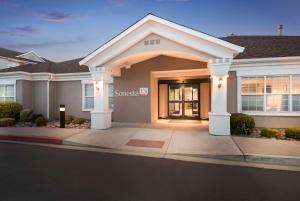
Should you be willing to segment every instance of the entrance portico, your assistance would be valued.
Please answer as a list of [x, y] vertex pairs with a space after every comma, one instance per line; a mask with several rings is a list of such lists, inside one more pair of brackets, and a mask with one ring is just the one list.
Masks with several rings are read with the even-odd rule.
[[[91, 113], [92, 128], [99, 129], [105, 129], [111, 127], [111, 112], [108, 108], [108, 86], [110, 78], [114, 77], [114, 85], [123, 75], [131, 73], [126, 83], [123, 79], [123, 86], [127, 84], [130, 87], [137, 87], [149, 90], [151, 97], [141, 97], [137, 104], [144, 105], [145, 109], [151, 109], [151, 121], [158, 119], [158, 111], [154, 112], [153, 105], [158, 104], [157, 90], [158, 82], [152, 82], [167, 72], [169, 77], [171, 74], [178, 76], [171, 76], [180, 79], [184, 73], [189, 77], [206, 76], [211, 78], [211, 111], [209, 114], [209, 133], [216, 135], [230, 135], [230, 115], [227, 111], [227, 80], [229, 68], [233, 57], [244, 50], [243, 48], [208, 35], [182, 26], [157, 17], [152, 15], [148, 15], [113, 39], [82, 60], [79, 64], [89, 66], [90, 71], [94, 82], [94, 101], [95, 105], [94, 109]], [[126, 102], [125, 98], [122, 107], [127, 107]], [[164, 56], [164, 61], [156, 58]], [[132, 115], [136, 111], [131, 111], [128, 116]], [[116, 108], [113, 113], [121, 111]], [[141, 86], [136, 84], [140, 80]], [[144, 115], [149, 115], [146, 111]], [[145, 73], [141, 73], [144, 69]], [[122, 104], [119, 100], [118, 104]], [[144, 109], [140, 107], [136, 109]]]

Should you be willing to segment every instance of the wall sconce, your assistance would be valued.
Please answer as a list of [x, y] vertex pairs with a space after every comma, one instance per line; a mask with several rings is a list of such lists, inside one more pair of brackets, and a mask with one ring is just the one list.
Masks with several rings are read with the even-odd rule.
[[59, 110], [60, 112], [60, 128], [65, 128], [65, 105], [64, 104], [60, 104]]
[[218, 82], [218, 88], [222, 88], [221, 87], [223, 83], [223, 78], [221, 77], [219, 77]]
[[95, 84], [95, 86], [98, 93], [100, 89], [99, 81], [96, 81]]

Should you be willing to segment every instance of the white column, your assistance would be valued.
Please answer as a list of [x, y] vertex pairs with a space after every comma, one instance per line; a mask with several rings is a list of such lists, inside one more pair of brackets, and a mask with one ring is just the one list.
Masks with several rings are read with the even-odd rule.
[[91, 110], [91, 128], [96, 129], [106, 129], [111, 127], [111, 111], [109, 108], [109, 98], [108, 85], [111, 78], [111, 73], [104, 67], [90, 67], [90, 71], [92, 74], [92, 76], [94, 84], [94, 108], [92, 112]]
[[215, 135], [230, 135], [230, 115], [227, 111], [227, 83], [228, 73], [232, 60], [230, 59], [215, 59], [209, 61], [209, 67], [211, 74], [211, 111], [209, 114], [209, 130], [210, 134]]

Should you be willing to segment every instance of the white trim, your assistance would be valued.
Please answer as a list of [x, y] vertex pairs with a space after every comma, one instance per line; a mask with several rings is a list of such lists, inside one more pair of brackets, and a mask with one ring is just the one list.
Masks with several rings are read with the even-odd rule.
[[[16, 85], [16, 80], [0, 80], [0, 85], [13, 85], [14, 91], [14, 97], [12, 98], [14, 98], [13, 102], [16, 102], [17, 100]], [[5, 96], [4, 98], [6, 98]], [[6, 91], [6, 88], [5, 89]]]
[[9, 61], [18, 63], [23, 65], [24, 64], [35, 64], [37, 63], [23, 60], [21, 60], [13, 58], [5, 57], [0, 55], [0, 58], [5, 59]]
[[[28, 58], [24, 58], [25, 55], [32, 54], [36, 57], [37, 57], [39, 61], [44, 62], [46, 61], [36, 53], [34, 51], [30, 51], [28, 52], [27, 52], [17, 56], [16, 57], [27, 59]], [[28, 60], [35, 61], [35, 60], [28, 59]]]
[[254, 116], [300, 116], [300, 112], [242, 112], [242, 113]]
[[143, 18], [133, 25], [124, 31], [108, 42], [87, 56], [82, 60], [78, 64], [83, 65], [85, 64], [94, 57], [111, 46], [119, 41], [123, 38], [125, 37], [149, 21], [155, 22], [166, 26], [182, 32], [202, 39], [203, 40], [211, 42], [226, 48], [236, 53], [237, 54], [243, 51], [245, 47], [241, 47], [220, 39], [189, 28], [183, 26], [169, 21], [158, 17], [151, 14], [149, 14]]
[[300, 62], [300, 56], [289, 56], [287, 57], [275, 57], [259, 58], [241, 59], [233, 59], [233, 63], [234, 65], [239, 64], [245, 64], [262, 63], [279, 62]]
[[15, 72], [8, 72], [0, 73], [0, 82], [2, 79], [7, 80], [19, 80], [38, 81], [65, 81], [88, 80], [92, 80], [91, 74], [90, 72], [74, 73], [63, 73], [59, 74], [47, 73], [30, 73], [21, 71], [17, 71]]
[[50, 117], [50, 95], [49, 92], [50, 94], [49, 84], [50, 84], [48, 80], [47, 82], [47, 118], [49, 121]]
[[[292, 91], [292, 79], [293, 75], [289, 75], [289, 92], [280, 94], [278, 95], [286, 94], [284, 95], [289, 95], [289, 100], [288, 111], [284, 112], [268, 112], [267, 109], [267, 98], [268, 92], [267, 94], [266, 88], [267, 76], [270, 76], [268, 75], [258, 75], [259, 77], [263, 77], [264, 79], [264, 93], [262, 94], [252, 94], [255, 95], [262, 95], [264, 98], [264, 103], [263, 107], [264, 111], [252, 111], [254, 112], [248, 111], [243, 111], [242, 108], [242, 88], [241, 90], [242, 84], [242, 77], [253, 77], [251, 76], [237, 76], [237, 110], [239, 113], [243, 113], [255, 116], [300, 116], [300, 112], [298, 111], [293, 111], [292, 108], [293, 107], [292, 102], [292, 95], [294, 95]], [[282, 76], [282, 75], [270, 75], [271, 77], [276, 76]], [[248, 94], [243, 94], [246, 95], [250, 95]], [[283, 76], [287, 76], [288, 75], [284, 75]], [[252, 76], [255, 77], [257, 76]]]
[[82, 91], [82, 111], [88, 111], [90, 112], [94, 109], [92, 108], [88, 108], [90, 109], [85, 108], [85, 96], [86, 98], [85, 93], [85, 85], [88, 84], [93, 84], [93, 81], [91, 80], [83, 80], [81, 81]]

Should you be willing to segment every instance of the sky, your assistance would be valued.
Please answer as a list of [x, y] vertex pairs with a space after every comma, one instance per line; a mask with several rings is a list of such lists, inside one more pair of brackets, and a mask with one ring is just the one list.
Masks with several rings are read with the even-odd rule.
[[83, 57], [94, 50], [148, 13], [152, 13], [156, 15], [193, 28], [217, 37], [227, 36], [231, 34], [240, 35], [276, 35], [279, 23], [284, 25], [284, 35], [300, 35], [300, 0], [47, 0], [0, 0], [0, 47], [6, 48], [23, 52], [33, 50], [39, 55], [54, 61], [61, 61]]

